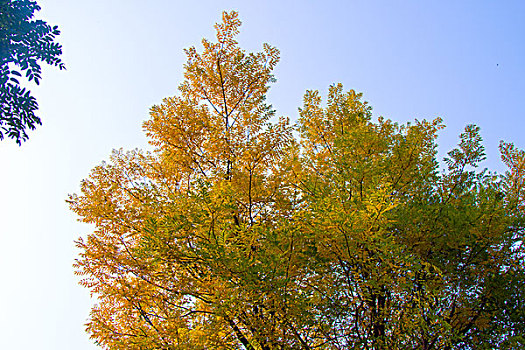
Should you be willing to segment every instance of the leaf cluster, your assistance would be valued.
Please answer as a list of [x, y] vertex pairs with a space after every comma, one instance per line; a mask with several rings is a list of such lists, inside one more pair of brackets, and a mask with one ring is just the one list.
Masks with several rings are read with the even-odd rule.
[[27, 0], [0, 0], [0, 141], [6, 136], [15, 140], [19, 145], [28, 138], [26, 128], [32, 129], [41, 124], [41, 120], [35, 113], [38, 109], [38, 103], [29, 90], [22, 86], [20, 79], [25, 78], [28, 82], [33, 81], [38, 85], [41, 79], [41, 71], [40, 62], [44, 62], [50, 65], [59, 67], [60, 71], [66, 67], [59, 57], [62, 52], [62, 46], [55, 42], [55, 37], [60, 34], [57, 26], [51, 26], [41, 20], [33, 20], [34, 12], [40, 10], [40, 6], [35, 1]]

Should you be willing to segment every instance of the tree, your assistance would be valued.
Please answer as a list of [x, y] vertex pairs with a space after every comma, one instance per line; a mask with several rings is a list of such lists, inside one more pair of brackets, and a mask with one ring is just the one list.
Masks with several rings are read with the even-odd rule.
[[32, 20], [35, 11], [40, 11], [40, 6], [33, 0], [0, 0], [0, 141], [6, 136], [15, 140], [19, 145], [28, 138], [26, 127], [32, 130], [37, 125], [41, 125], [41, 120], [35, 113], [38, 109], [38, 104], [36, 100], [26, 88], [21, 86], [20, 80], [22, 76], [21, 72], [25, 71], [25, 76], [28, 81], [34, 81], [38, 85], [41, 78], [41, 71], [40, 62], [44, 62], [50, 65], [57, 66], [62, 70], [65, 66], [59, 57], [62, 52], [62, 46], [54, 41], [56, 36], [60, 34], [57, 26], [52, 27], [42, 20]]
[[81, 253], [75, 265], [84, 285], [98, 298], [86, 328], [97, 344], [109, 349], [389, 349], [516, 348], [523, 345], [524, 321], [523, 295], [525, 154], [509, 143], [501, 143], [502, 156], [510, 171], [501, 176], [476, 167], [485, 158], [478, 127], [467, 126], [456, 149], [449, 152], [446, 171], [440, 171], [436, 155], [436, 133], [443, 127], [440, 119], [401, 125], [382, 118], [373, 121], [371, 108], [355, 91], [344, 92], [341, 85], [331, 86], [325, 108], [317, 91], [307, 91], [297, 125], [298, 141], [287, 118], [274, 119], [274, 110], [264, 102], [269, 85], [274, 79], [271, 73], [279, 58], [277, 49], [265, 44], [261, 53], [244, 53], [235, 40], [240, 23], [235, 12], [223, 14], [223, 22], [216, 25], [217, 42], [204, 41], [202, 54], [192, 47], [186, 51], [188, 58], [179, 96], [166, 98], [161, 105], [153, 107], [144, 127], [155, 151], [114, 151], [109, 162], [96, 167], [81, 186], [81, 195], [70, 195], [69, 204], [85, 223], [95, 224], [95, 231], [77, 243]]

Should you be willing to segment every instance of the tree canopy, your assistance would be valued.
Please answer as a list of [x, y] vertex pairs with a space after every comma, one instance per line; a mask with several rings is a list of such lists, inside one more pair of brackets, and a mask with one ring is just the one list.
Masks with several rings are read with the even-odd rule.
[[38, 104], [36, 100], [20, 81], [23, 77], [21, 72], [25, 71], [25, 77], [29, 81], [33, 81], [38, 85], [41, 79], [41, 71], [40, 62], [44, 62], [50, 65], [57, 66], [62, 70], [65, 66], [59, 57], [62, 52], [62, 46], [54, 41], [56, 36], [60, 34], [57, 26], [52, 27], [42, 20], [33, 20], [34, 12], [40, 10], [40, 6], [33, 0], [0, 0], [0, 141], [6, 136], [15, 140], [19, 145], [28, 139], [26, 128], [35, 129], [36, 125], [41, 125], [41, 120], [35, 113], [38, 109]]
[[204, 40], [202, 53], [193, 47], [185, 50], [188, 57], [179, 95], [164, 99], [163, 103], [153, 107], [144, 127], [154, 151], [114, 151], [109, 162], [98, 165], [81, 185], [81, 194], [69, 196], [71, 209], [96, 230], [77, 243], [81, 253], [75, 265], [84, 285], [98, 298], [86, 328], [97, 344], [108, 349], [449, 349], [518, 348], [524, 345], [525, 323], [524, 246], [525, 153], [510, 143], [501, 142], [500, 150], [508, 171], [502, 176], [477, 167], [485, 157], [478, 126], [468, 125], [441, 169], [437, 157], [437, 133], [444, 127], [440, 119], [401, 124], [372, 115], [372, 108], [353, 90], [346, 92], [340, 84], [331, 86], [325, 103], [317, 91], [307, 91], [297, 124], [278, 117], [265, 99], [279, 56], [278, 50], [264, 43], [261, 53], [246, 53], [235, 41], [241, 24], [235, 12], [223, 13], [223, 22], [216, 25], [217, 41]]

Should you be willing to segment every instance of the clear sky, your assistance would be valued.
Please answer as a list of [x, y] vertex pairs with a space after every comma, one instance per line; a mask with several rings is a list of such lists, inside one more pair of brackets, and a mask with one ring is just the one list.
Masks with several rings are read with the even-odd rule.
[[239, 42], [248, 51], [260, 50], [264, 41], [281, 49], [281, 61], [276, 70], [277, 82], [271, 90], [269, 100], [280, 115], [286, 115], [295, 121], [305, 89], [319, 89], [325, 94], [330, 84], [340, 82], [347, 88], [361, 91], [374, 108], [374, 113], [398, 121], [442, 117], [448, 128], [440, 133], [441, 157], [456, 143], [458, 135], [467, 123], [480, 125], [489, 158], [484, 165], [502, 172], [497, 146], [501, 138], [525, 149], [523, 134], [525, 123], [525, 1], [485, 0], [466, 1], [326, 0], [279, 1], [161, 0], [38, 0], [43, 10], [37, 16], [60, 27], [66, 71], [45, 67], [41, 86], [31, 88], [40, 103], [40, 112], [44, 125], [30, 133], [30, 140], [20, 147], [10, 140], [0, 142], [0, 310], [0, 349], [79, 350], [97, 349], [83, 332], [91, 304], [88, 291], [77, 285], [72, 266], [77, 252], [73, 240], [90, 232], [91, 227], [78, 223], [64, 201], [69, 193], [78, 191], [80, 181], [115, 148], [145, 148], [148, 144], [141, 127], [150, 107], [177, 93], [185, 60], [183, 49], [193, 45], [199, 47], [201, 38], [214, 38], [213, 24], [220, 20], [222, 10], [238, 10], [243, 22]]

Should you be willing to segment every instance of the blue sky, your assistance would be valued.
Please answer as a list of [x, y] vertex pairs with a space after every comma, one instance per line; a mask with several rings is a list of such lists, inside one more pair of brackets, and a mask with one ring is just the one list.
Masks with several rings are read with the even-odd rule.
[[0, 176], [0, 265], [2, 280], [0, 291], [0, 311], [1, 347], [7, 349], [84, 350], [95, 349], [83, 331], [91, 303], [88, 292], [79, 286], [71, 265], [78, 252], [74, 247], [74, 240], [89, 233], [92, 228], [77, 222], [64, 201], [69, 193], [78, 191], [80, 181], [115, 148], [147, 148], [147, 142], [141, 127], [151, 106], [176, 93], [182, 78], [185, 48], [194, 45], [199, 47], [202, 37], [214, 38], [213, 24], [220, 20], [222, 10], [238, 10], [243, 24], [238, 42], [248, 51], [259, 51], [265, 41], [281, 49], [281, 61], [276, 70], [277, 81], [267, 97], [279, 114], [295, 120], [306, 89], [319, 89], [325, 94], [330, 84], [341, 82], [346, 88], [361, 91], [374, 108], [374, 114], [402, 122], [440, 116], [448, 127], [440, 133], [440, 156], [444, 155], [457, 141], [457, 136], [467, 123], [480, 125], [489, 157], [484, 166], [503, 172], [497, 149], [499, 140], [505, 139], [524, 149], [525, 53], [525, 1], [372, 1], [312, 1], [226, 1], [40, 0], [43, 9], [36, 16], [59, 26], [67, 72], [45, 67], [41, 86], [31, 88], [40, 103], [40, 112], [44, 125], [30, 133], [30, 140], [20, 147], [11, 141], [0, 142], [1, 171]]

